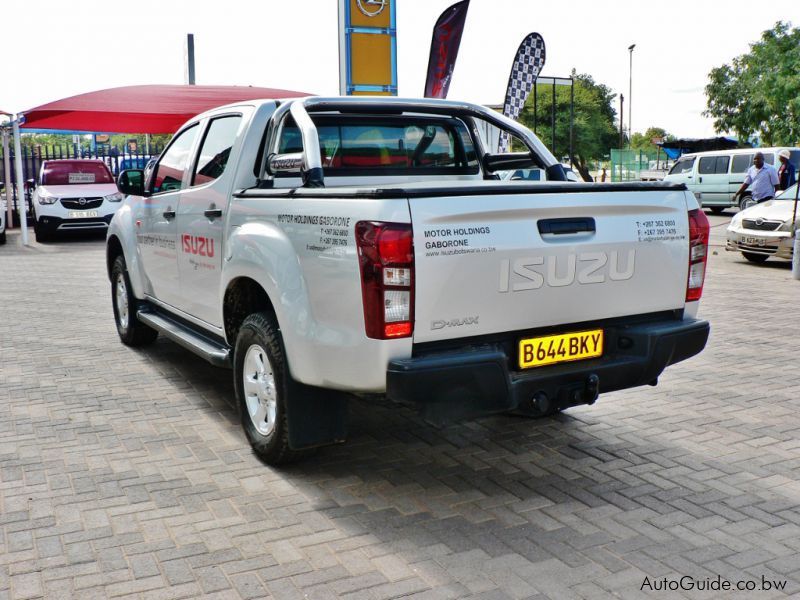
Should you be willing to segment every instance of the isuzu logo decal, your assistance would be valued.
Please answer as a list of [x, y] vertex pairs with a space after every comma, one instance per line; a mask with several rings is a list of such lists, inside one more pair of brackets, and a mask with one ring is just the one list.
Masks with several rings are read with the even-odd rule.
[[187, 254], [192, 254], [200, 256], [213, 257], [215, 253], [214, 248], [214, 239], [206, 237], [190, 235], [191, 234], [182, 234], [181, 238], [182, 242], [182, 251]]
[[380, 14], [385, 9], [387, 4], [386, 0], [356, 0], [357, 6], [362, 14], [368, 17], [374, 17]]
[[498, 291], [502, 293], [534, 290], [543, 287], [565, 287], [573, 284], [584, 285], [603, 283], [607, 281], [624, 281], [633, 278], [635, 266], [635, 249], [620, 253], [616, 251], [604, 252], [571, 253], [564, 256], [537, 256], [517, 258], [512, 261], [507, 259], [501, 261], [499, 287]]

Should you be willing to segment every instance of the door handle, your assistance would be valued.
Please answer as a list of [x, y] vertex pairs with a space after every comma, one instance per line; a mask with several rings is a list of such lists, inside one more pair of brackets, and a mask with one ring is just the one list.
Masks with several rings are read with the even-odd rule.
[[204, 216], [211, 220], [218, 218], [222, 216], [222, 209], [210, 208], [204, 211]]
[[699, 177], [699, 183], [702, 183], [703, 179], [702, 177]]
[[164, 217], [168, 220], [175, 218], [176, 213], [175, 211], [168, 208], [168, 210], [167, 210], [162, 213]]
[[588, 217], [582, 218], [561, 218], [545, 219], [537, 221], [537, 226], [540, 234], [546, 234], [557, 235], [583, 233], [593, 233], [597, 230], [594, 218]]

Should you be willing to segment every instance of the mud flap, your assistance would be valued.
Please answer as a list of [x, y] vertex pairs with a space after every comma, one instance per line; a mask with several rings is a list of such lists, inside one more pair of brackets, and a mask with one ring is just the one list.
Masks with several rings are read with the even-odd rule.
[[347, 435], [348, 405], [349, 396], [342, 392], [309, 386], [292, 381], [289, 397], [291, 400], [286, 405], [288, 430], [288, 438], [290, 449], [297, 450], [345, 442]]

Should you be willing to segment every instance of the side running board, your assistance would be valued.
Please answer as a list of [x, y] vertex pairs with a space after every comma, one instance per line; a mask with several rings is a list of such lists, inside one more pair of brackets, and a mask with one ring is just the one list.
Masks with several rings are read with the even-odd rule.
[[231, 368], [231, 351], [229, 347], [206, 337], [179, 322], [161, 314], [144, 309], [140, 309], [137, 313], [138, 320], [156, 330], [178, 344], [203, 358], [216, 367]]

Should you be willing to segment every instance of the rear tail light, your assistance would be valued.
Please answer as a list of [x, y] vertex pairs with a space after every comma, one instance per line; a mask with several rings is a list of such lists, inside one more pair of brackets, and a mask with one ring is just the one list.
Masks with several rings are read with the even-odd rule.
[[387, 339], [409, 337], [413, 334], [414, 305], [414, 282], [413, 235], [411, 225], [405, 224], [361, 221], [356, 224], [355, 231], [359, 257], [366, 336], [376, 339]]
[[695, 209], [688, 212], [689, 226], [689, 267], [687, 283], [686, 301], [695, 301], [700, 299], [702, 295], [707, 259], [710, 227], [708, 219], [702, 209]]

